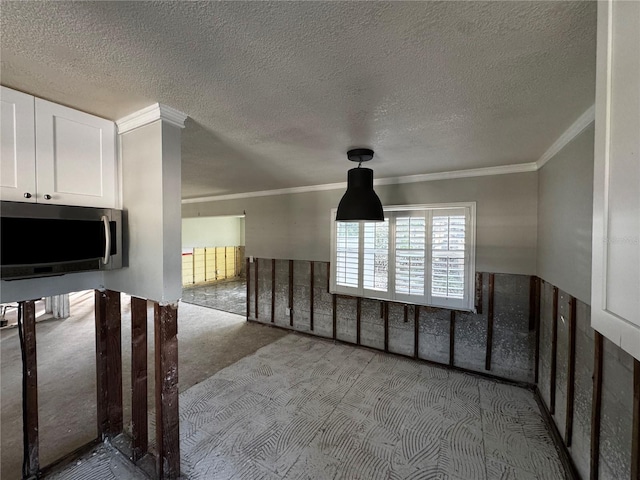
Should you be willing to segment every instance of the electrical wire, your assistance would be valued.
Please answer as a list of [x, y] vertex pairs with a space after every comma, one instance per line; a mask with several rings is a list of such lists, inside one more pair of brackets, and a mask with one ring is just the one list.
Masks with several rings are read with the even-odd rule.
[[22, 474], [22, 478], [25, 479], [29, 478], [28, 461], [29, 451], [27, 429], [27, 371], [25, 345], [22, 319], [24, 307], [24, 302], [19, 302], [18, 307], [18, 331], [22, 363], [22, 370], [23, 374], [22, 379], [22, 403], [23, 425], [23, 453]]

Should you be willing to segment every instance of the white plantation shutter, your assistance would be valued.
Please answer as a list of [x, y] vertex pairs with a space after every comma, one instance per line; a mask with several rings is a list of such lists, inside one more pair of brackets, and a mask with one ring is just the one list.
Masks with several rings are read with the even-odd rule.
[[388, 291], [389, 251], [389, 220], [388, 218], [383, 222], [364, 222], [364, 229], [363, 256], [363, 285], [364, 289], [386, 292]]
[[457, 204], [385, 207], [385, 222], [333, 222], [334, 233], [332, 247], [333, 256], [331, 284], [331, 293], [341, 293], [379, 299], [457, 309], [472, 310], [475, 272], [475, 203]]
[[397, 216], [395, 220], [395, 290], [397, 294], [423, 297], [425, 284], [426, 242], [426, 223], [424, 215], [420, 216]]
[[336, 284], [342, 286], [358, 288], [359, 282], [359, 222], [337, 222], [336, 231], [336, 262], [335, 270]]
[[432, 249], [431, 280], [431, 296], [458, 299], [463, 299], [465, 291], [465, 238], [466, 222], [465, 215], [443, 215], [434, 213], [432, 220]]

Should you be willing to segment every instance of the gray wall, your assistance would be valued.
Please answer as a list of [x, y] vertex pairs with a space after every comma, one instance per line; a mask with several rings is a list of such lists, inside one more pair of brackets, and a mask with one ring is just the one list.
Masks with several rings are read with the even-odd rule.
[[[537, 231], [537, 172], [434, 181], [408, 184], [379, 186], [375, 188], [384, 205], [420, 204], [472, 201], [477, 201], [477, 240], [476, 269], [480, 271], [506, 273], [535, 274]], [[344, 191], [340, 190], [325, 191], [189, 204], [183, 204], [183, 217], [212, 216], [246, 213], [246, 254], [261, 258], [272, 258], [323, 261], [330, 261], [331, 209], [336, 207]]]
[[539, 170], [538, 185], [538, 238], [537, 275], [586, 303], [590, 303], [592, 216], [593, 193], [594, 127], [592, 123]]

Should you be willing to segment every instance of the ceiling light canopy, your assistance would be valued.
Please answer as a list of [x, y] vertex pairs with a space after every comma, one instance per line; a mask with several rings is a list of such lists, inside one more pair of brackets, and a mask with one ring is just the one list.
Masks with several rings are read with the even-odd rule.
[[373, 188], [373, 170], [366, 168], [361, 168], [360, 164], [373, 158], [374, 154], [373, 150], [361, 148], [347, 151], [347, 156], [350, 161], [359, 162], [358, 167], [348, 170], [348, 182], [347, 189], [339, 204], [336, 217], [336, 221], [358, 221], [362, 220], [371, 221], [384, 221], [384, 214], [382, 205], [380, 200]]

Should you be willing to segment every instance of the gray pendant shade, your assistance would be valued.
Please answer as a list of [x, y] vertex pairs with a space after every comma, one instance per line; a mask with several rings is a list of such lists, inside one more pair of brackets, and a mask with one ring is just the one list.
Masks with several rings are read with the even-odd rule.
[[380, 200], [373, 188], [373, 170], [366, 168], [356, 168], [348, 170], [348, 184], [347, 189], [339, 204], [336, 217], [336, 221], [357, 221], [361, 220], [374, 221], [384, 221], [384, 214], [382, 205]]

